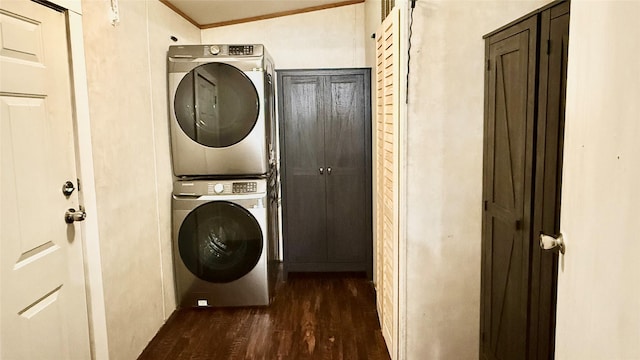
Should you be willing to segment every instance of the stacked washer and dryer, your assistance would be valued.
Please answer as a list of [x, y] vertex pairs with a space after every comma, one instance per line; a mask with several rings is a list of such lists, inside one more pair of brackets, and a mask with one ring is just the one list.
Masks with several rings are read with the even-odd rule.
[[175, 177], [172, 202], [173, 216], [173, 252], [177, 299], [180, 306], [245, 306], [268, 305], [273, 294], [277, 253], [277, 174], [276, 159], [277, 135], [275, 123], [273, 76], [274, 64], [263, 45], [204, 45], [170, 46], [168, 53], [168, 71], [172, 164]]

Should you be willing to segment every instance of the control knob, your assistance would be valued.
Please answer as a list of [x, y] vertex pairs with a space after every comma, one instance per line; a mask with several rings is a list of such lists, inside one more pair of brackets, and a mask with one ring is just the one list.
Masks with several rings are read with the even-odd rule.
[[224, 191], [224, 187], [223, 184], [219, 183], [216, 183], [214, 187], [214, 192], [217, 194], [219, 194], [223, 192]]
[[210, 46], [209, 50], [212, 55], [218, 55], [220, 52], [220, 47], [216, 45], [211, 45], [213, 46]]

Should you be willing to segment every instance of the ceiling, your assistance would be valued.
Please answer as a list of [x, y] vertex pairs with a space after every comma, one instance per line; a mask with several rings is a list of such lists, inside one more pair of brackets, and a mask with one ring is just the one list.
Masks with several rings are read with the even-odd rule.
[[278, 1], [272, 0], [159, 0], [192, 23], [202, 29], [271, 18], [288, 15], [324, 9], [365, 2], [363, 0], [351, 0], [347, 1], [333, 0], [282, 0]]

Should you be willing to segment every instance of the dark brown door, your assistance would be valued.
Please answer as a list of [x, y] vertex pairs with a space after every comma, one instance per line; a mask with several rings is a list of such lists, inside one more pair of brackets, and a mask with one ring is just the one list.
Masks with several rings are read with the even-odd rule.
[[559, 233], [560, 197], [564, 121], [569, 13], [569, 2], [561, 2], [542, 9], [520, 22], [486, 36], [486, 53], [488, 64], [485, 81], [485, 125], [483, 198], [484, 202], [482, 246], [481, 359], [554, 359], [555, 312], [558, 256], [553, 252], [542, 251], [539, 246], [539, 234], [544, 233], [552, 235]]
[[332, 210], [327, 212], [327, 238], [328, 260], [332, 262], [364, 262], [367, 256], [372, 256], [367, 251], [367, 225], [367, 217], [357, 215], [367, 208], [366, 197], [367, 192], [371, 192], [366, 172], [366, 150], [369, 146], [366, 140], [370, 135], [364, 132], [370, 128], [366, 124], [364, 96], [365, 87], [365, 73], [350, 75], [328, 76], [326, 82], [328, 101], [327, 113], [328, 117], [325, 127], [325, 155], [327, 170], [326, 182], [327, 186], [327, 209]]
[[282, 167], [286, 189], [283, 207], [285, 211], [285, 219], [296, 219], [296, 221], [286, 224], [287, 237], [299, 240], [286, 242], [285, 255], [293, 262], [309, 263], [326, 261], [326, 214], [324, 164], [324, 115], [323, 76], [290, 76], [281, 78], [281, 87], [288, 90], [280, 93], [280, 101], [283, 117], [286, 121], [280, 122], [287, 140], [282, 142], [282, 149], [284, 153]]
[[371, 172], [371, 148], [370, 69], [332, 69], [328, 70], [278, 70], [278, 81], [281, 133], [281, 169], [283, 180], [283, 219], [284, 275], [291, 271], [365, 271], [372, 277]]
[[531, 214], [533, 167], [533, 139], [534, 129], [536, 69], [537, 19], [533, 17], [488, 38], [486, 51], [489, 70], [486, 74], [486, 92], [483, 195], [484, 199], [482, 261], [481, 353], [483, 359], [523, 359], [526, 355], [526, 341], [529, 283], [529, 260], [531, 244]]
[[529, 359], [553, 359], [554, 352], [558, 257], [556, 252], [542, 251], [535, 241], [541, 232], [550, 235], [558, 234], [560, 230], [560, 204], [565, 105], [567, 60], [569, 27], [569, 2], [554, 7], [541, 13], [540, 18], [541, 47], [538, 103], [536, 155], [535, 195], [533, 231], [534, 242], [532, 247], [530, 331]]

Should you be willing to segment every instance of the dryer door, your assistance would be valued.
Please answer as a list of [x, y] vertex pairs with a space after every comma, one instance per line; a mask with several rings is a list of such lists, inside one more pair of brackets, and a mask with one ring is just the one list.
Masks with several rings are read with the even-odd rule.
[[217, 283], [225, 283], [239, 279], [251, 271], [257, 265], [263, 250], [263, 235], [258, 221], [244, 208], [234, 203], [223, 201], [216, 201], [201, 205], [191, 212], [184, 220], [179, 230], [178, 241], [180, 258], [188, 269], [199, 278], [206, 281]]
[[218, 148], [230, 146], [239, 142], [249, 134], [257, 122], [259, 111], [259, 103], [258, 94], [250, 79], [240, 70], [230, 65], [223, 63], [209, 63], [196, 67], [184, 76], [177, 87], [174, 102], [175, 116], [182, 131], [193, 140], [204, 146]]

